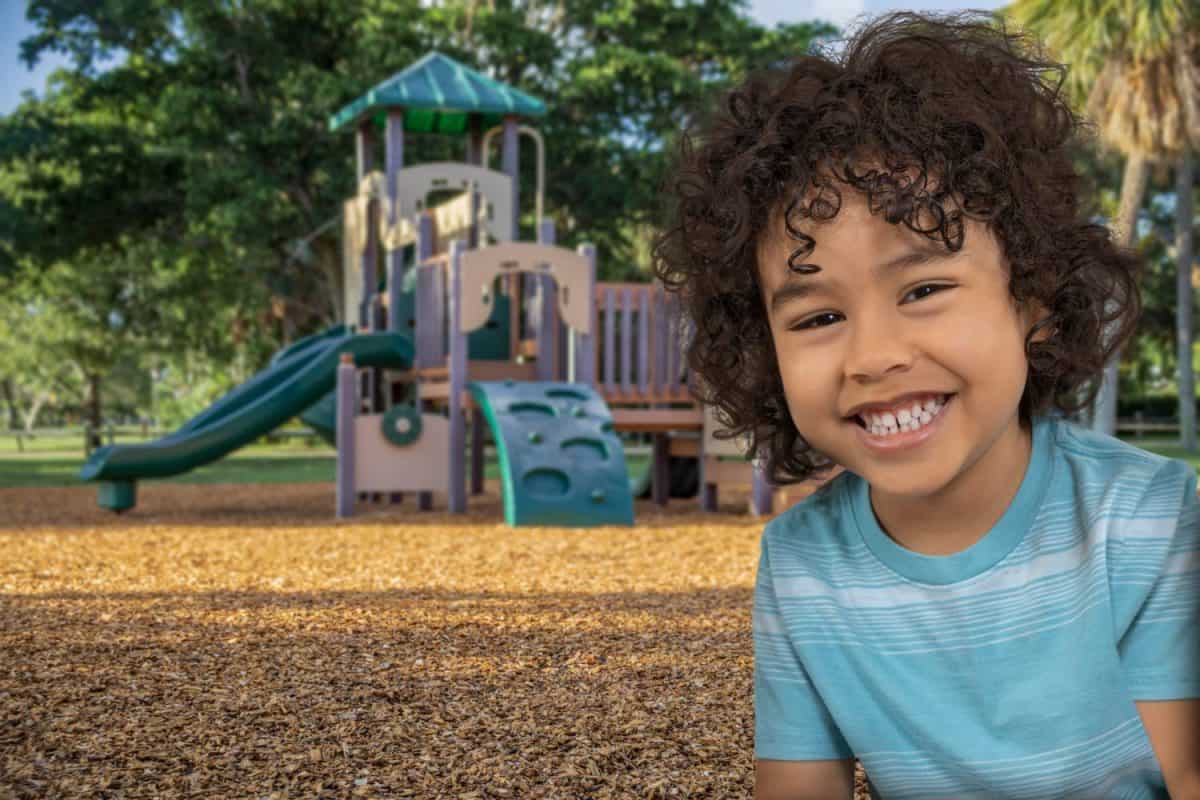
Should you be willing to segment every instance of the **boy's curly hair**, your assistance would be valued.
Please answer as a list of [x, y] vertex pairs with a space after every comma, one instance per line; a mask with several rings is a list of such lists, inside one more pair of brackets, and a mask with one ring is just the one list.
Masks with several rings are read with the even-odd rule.
[[[771, 220], [782, 212], [787, 232], [798, 244], [788, 266], [804, 272], [799, 259], [811, 252], [815, 241], [794, 226], [802, 219], [832, 220], [841, 206], [840, 184], [864, 193], [871, 211], [957, 251], [963, 245], [963, 214], [991, 226], [1010, 266], [1010, 293], [1015, 303], [1038, 301], [1050, 313], [1025, 340], [1030, 374], [1018, 409], [1023, 424], [1052, 407], [1073, 412], [1094, 400], [1103, 366], [1132, 334], [1141, 310], [1138, 256], [1116, 246], [1107, 227], [1090, 222], [1080, 204], [1082, 193], [1091, 189], [1073, 167], [1072, 154], [1094, 129], [1073, 113], [1061, 91], [1065, 67], [1045, 58], [1024, 36], [971, 12], [945, 16], [899, 12], [871, 20], [848, 41], [842, 56], [801, 55], [785, 66], [756, 73], [723, 96], [694, 139], [685, 131], [665, 189], [671, 219], [654, 246], [654, 270], [669, 290], [678, 291], [693, 334], [686, 354], [697, 399], [712, 405], [731, 436], [749, 434], [753, 453], [768, 456], [772, 481], [783, 485], [826, 473], [833, 463], [805, 442], [790, 419], [759, 283], [756, 253]], [[1045, 327], [1051, 332], [1044, 342], [1031, 341]]]

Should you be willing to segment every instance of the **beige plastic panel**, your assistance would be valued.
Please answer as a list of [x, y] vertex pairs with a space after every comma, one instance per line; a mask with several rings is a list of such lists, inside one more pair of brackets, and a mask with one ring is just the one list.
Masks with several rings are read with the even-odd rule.
[[[512, 181], [506, 174], [474, 165], [452, 162], [434, 162], [419, 165], [401, 170], [397, 179], [400, 219], [411, 219], [419, 212], [425, 210], [424, 201], [429, 192], [436, 190], [456, 190], [466, 192], [474, 181], [481, 195], [480, 211], [484, 227], [492, 240], [504, 242], [511, 241], [515, 210], [512, 206]], [[443, 231], [439, 225], [439, 237]]]
[[[412, 221], [418, 212], [430, 210], [434, 216], [439, 239], [446, 245], [453, 237], [464, 235], [470, 226], [470, 187], [476, 184], [481, 196], [478, 217], [482, 229], [495, 241], [509, 241], [512, 234], [512, 215], [511, 180], [507, 175], [477, 166], [450, 162], [434, 162], [401, 170], [397, 177], [399, 211], [396, 223], [390, 224], [392, 206], [387, 194], [386, 175], [377, 169], [363, 177], [359, 183], [355, 212], [360, 226], [365, 230], [366, 206], [372, 197], [379, 201], [379, 239], [387, 250], [397, 250], [415, 240], [415, 227]], [[449, 201], [428, 209], [424, 204], [425, 197], [433, 190], [454, 190], [463, 193]], [[357, 245], [360, 251], [366, 244], [364, 236]]]
[[363, 286], [362, 277], [362, 255], [366, 245], [365, 206], [356, 197], [344, 202], [343, 271], [343, 323], [348, 326], [357, 324]]
[[704, 413], [704, 424], [703, 428], [704, 452], [706, 456], [729, 456], [745, 458], [749, 450], [750, 440], [748, 435], [730, 439], [718, 439], [713, 436], [714, 431], [724, 429], [717, 420], [711, 406], [706, 405], [703, 407]]
[[462, 299], [460, 331], [466, 333], [485, 324], [491, 312], [494, 280], [497, 276], [521, 271], [552, 276], [557, 285], [558, 306], [562, 320], [582, 335], [591, 333], [590, 263], [588, 259], [572, 250], [542, 244], [509, 242], [463, 253], [461, 260]]
[[[434, 252], [446, 252], [449, 248], [449, 242], [456, 238], [467, 239], [471, 224], [470, 216], [471, 198], [469, 191], [432, 208], [431, 212], [434, 219], [437, 241]], [[482, 227], [486, 226], [486, 205], [481, 202], [477, 214], [477, 218]]]
[[382, 415], [359, 415], [355, 420], [355, 487], [357, 491], [382, 492], [405, 491], [424, 491], [447, 492], [449, 487], [450, 426], [447, 418], [434, 414], [421, 414], [421, 438], [415, 443], [404, 447], [393, 445], [384, 438], [381, 428]]
[[[368, 205], [372, 198], [377, 200], [379, 209], [377, 222], [379, 239], [386, 251], [393, 251], [399, 249], [415, 240], [415, 227], [408, 217], [402, 217], [394, 224], [389, 224], [391, 205], [386, 193], [386, 175], [380, 171], [374, 171], [364, 176], [359, 183], [358, 194], [347, 203], [347, 216], [352, 212], [349, 203], [355, 203], [353, 211], [357, 225], [365, 234]], [[355, 241], [359, 253], [366, 245], [366, 239], [364, 235]]]

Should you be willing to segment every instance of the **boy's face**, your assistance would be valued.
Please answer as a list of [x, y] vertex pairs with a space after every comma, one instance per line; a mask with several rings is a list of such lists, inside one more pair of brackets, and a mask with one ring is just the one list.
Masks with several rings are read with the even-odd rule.
[[805, 220], [801, 230], [816, 239], [815, 249], [799, 262], [820, 266], [820, 272], [804, 275], [789, 271], [786, 259], [800, 244], [786, 235], [780, 214], [758, 248], [759, 277], [791, 419], [809, 445], [863, 478], [878, 492], [911, 497], [930, 496], [948, 487], [999, 442], [1019, 437], [1018, 410], [1028, 371], [1024, 339], [1034, 320], [1018, 312], [1010, 298], [1008, 268], [1000, 246], [986, 225], [966, 219], [964, 245], [956, 254], [902, 225], [893, 225], [869, 213], [862, 194], [840, 185], [843, 203], [838, 215], [827, 224]]

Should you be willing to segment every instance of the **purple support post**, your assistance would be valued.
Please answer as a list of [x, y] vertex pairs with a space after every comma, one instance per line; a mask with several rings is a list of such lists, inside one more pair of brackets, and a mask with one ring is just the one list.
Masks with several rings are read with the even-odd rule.
[[449, 393], [448, 398], [450, 437], [448, 510], [452, 513], [462, 513], [466, 511], [465, 478], [465, 424], [462, 402], [462, 394], [465, 388], [467, 365], [467, 336], [460, 331], [461, 319], [461, 258], [466, 246], [463, 240], [457, 239], [450, 243], [449, 285], [448, 290], [449, 322]]
[[[468, 114], [467, 121], [468, 134], [466, 138], [465, 163], [472, 165], [482, 165], [482, 116], [478, 113]], [[479, 248], [481, 240], [478, 221], [478, 212], [481, 201], [477, 186], [473, 185], [468, 189], [471, 193], [470, 222], [468, 237], [468, 246], [472, 249]]]
[[[359, 305], [359, 332], [373, 331], [375, 322], [373, 300], [377, 290], [378, 226], [379, 203], [373, 201], [368, 203], [365, 223], [366, 233], [366, 246], [361, 256], [362, 292]], [[357, 176], [359, 182], [374, 169], [374, 156], [375, 138], [369, 119], [359, 124], [356, 134]], [[376, 391], [376, 377], [374, 369], [362, 370], [361, 396], [366, 400], [367, 408], [373, 410]]]
[[337, 518], [347, 518], [353, 515], [356, 495], [354, 465], [355, 461], [354, 430], [358, 403], [356, 371], [351, 354], [342, 354], [337, 373], [336, 396], [336, 434], [337, 456], [336, 511]]
[[667, 334], [667, 360], [666, 367], [668, 386], [668, 391], [673, 394], [678, 387], [680, 375], [679, 343], [680, 339], [679, 321], [677, 313], [678, 305], [673, 295], [666, 298], [664, 311], [668, 321]]
[[468, 187], [469, 197], [469, 214], [470, 224], [467, 233], [467, 245], [468, 249], [478, 249], [480, 246], [480, 234], [478, 220], [481, 201], [481, 195], [475, 182], [473, 180]]
[[[569, 342], [569, 327], [558, 313], [557, 295], [554, 303], [550, 303], [550, 312], [543, 310], [543, 322], [554, 331], [552, 338], [554, 354], [552, 380], [570, 380], [570, 369], [571, 348]], [[556, 245], [556, 229], [552, 219], [543, 219], [538, 221], [538, 243], [552, 245]], [[558, 291], [563, 291], [562, 287], [557, 287]]]
[[416, 268], [416, 294], [414, 306], [414, 334], [416, 342], [416, 367], [423, 368], [440, 365], [444, 357], [442, 342], [441, 307], [436, 275], [442, 270], [440, 266], [421, 266], [432, 254], [434, 243], [433, 219], [428, 213], [422, 213], [417, 217], [415, 250]]
[[521, 338], [526, 339], [534, 337], [536, 341], [537, 329], [537, 306], [539, 301], [537, 275], [516, 273], [512, 276], [517, 282], [520, 288], [521, 303], [519, 315], [522, 321]]
[[667, 433], [654, 433], [653, 438], [652, 463], [652, 499], [656, 506], [665, 506], [668, 502], [670, 495], [670, 476], [669, 449], [670, 441]]
[[699, 442], [698, 455], [699, 489], [698, 496], [700, 510], [706, 512], [714, 512], [718, 510], [718, 488], [716, 483], [708, 481], [708, 455], [706, 445], [706, 432], [702, 430]]
[[772, 513], [772, 488], [768, 480], [768, 464], [765, 459], [755, 459], [753, 463], [753, 472], [750, 510], [753, 515], [760, 516]]
[[466, 138], [465, 157], [465, 162], [474, 165], [482, 165], [482, 116], [478, 113], [468, 114], [467, 122], [468, 134]]
[[[441, 301], [437, 294], [436, 275], [441, 272], [441, 267], [420, 267], [432, 254], [434, 243], [433, 218], [427, 213], [420, 213], [416, 221], [416, 240], [414, 245], [416, 277], [414, 312], [414, 335], [416, 343], [414, 368], [421, 368], [440, 364], [442, 359], [441, 338], [442, 334], [441, 319]], [[418, 493], [418, 508], [423, 511], [432, 510], [432, 492], [422, 491]], [[419, 413], [424, 410], [418, 393], [415, 405]]]
[[448, 263], [438, 265], [432, 272], [434, 300], [431, 310], [436, 332], [436, 365], [443, 365], [448, 362], [449, 354], [449, 346], [447, 337], [449, 301], [448, 297], [449, 267]]
[[649, 351], [649, 288], [643, 288], [638, 291], [639, 301], [638, 346], [638, 380], [639, 392], [643, 397], [647, 394], [649, 387], [648, 369]]
[[[562, 290], [550, 274], [537, 275], [537, 290], [540, 298], [537, 305], [539, 311], [536, 330], [537, 348], [536, 374], [539, 381], [552, 381], [557, 379], [556, 333], [558, 328], [557, 292]], [[552, 220], [540, 220], [538, 226], [538, 243], [554, 246], [556, 233]]]
[[603, 316], [599, 313], [602, 309], [598, 309], [597, 318], [603, 320], [604, 333], [603, 366], [604, 384], [606, 394], [611, 396], [615, 390], [615, 376], [616, 360], [615, 343], [616, 317], [615, 304], [615, 291], [612, 287], [605, 289], [603, 305]]
[[621, 307], [621, 342], [620, 346], [621, 358], [621, 390], [627, 396], [632, 393], [633, 385], [632, 330], [632, 288], [626, 287], [623, 291]]
[[[378, 249], [378, 204], [373, 202], [368, 205], [366, 225], [367, 245], [361, 259], [361, 269], [363, 281], [363, 295], [360, 299], [360, 313], [359, 324], [364, 332], [370, 329], [371, 321], [370, 310], [370, 301], [377, 288], [376, 263]], [[374, 134], [369, 120], [360, 124], [356, 134], [357, 158], [357, 178], [359, 182], [374, 169]]]
[[518, 124], [516, 116], [508, 115], [503, 118], [502, 147], [502, 171], [511, 178], [511, 188], [512, 194], [511, 207], [513, 211], [511, 241], [518, 241], [520, 212], [519, 199], [519, 159], [518, 136]]
[[[398, 185], [398, 174], [403, 168], [404, 135], [402, 110], [389, 109], [387, 117], [385, 156], [390, 213], [387, 221], [391, 226], [399, 222]], [[388, 330], [395, 332], [400, 330], [399, 311], [399, 301], [405, 268], [402, 249], [388, 252], [388, 277], [389, 305]]]
[[577, 252], [587, 260], [589, 265], [588, 280], [585, 289], [586, 294], [583, 299], [591, 315], [591, 329], [589, 333], [583, 334], [576, 331], [572, 331], [572, 355], [573, 361], [570, 378], [573, 382], [591, 385], [595, 382], [595, 361], [594, 344], [597, 331], [598, 315], [595, 308], [594, 299], [596, 252], [594, 245], [584, 244], [577, 247]]
[[471, 444], [471, 468], [470, 490], [472, 495], [482, 494], [484, 489], [484, 478], [485, 418], [483, 413], [478, 407], [471, 410], [470, 430]]
[[668, 370], [668, 335], [669, 323], [665, 292], [660, 289], [655, 291], [654, 302], [655, 330], [654, 346], [655, 382], [655, 393], [661, 396], [669, 385]]

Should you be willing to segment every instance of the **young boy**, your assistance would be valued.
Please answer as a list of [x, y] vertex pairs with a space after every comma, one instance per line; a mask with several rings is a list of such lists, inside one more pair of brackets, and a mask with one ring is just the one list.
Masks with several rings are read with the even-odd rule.
[[851, 797], [853, 759], [862, 762], [874, 798], [1199, 798], [1200, 776], [1200, 519], [1193, 468], [1066, 422], [1061, 413], [1080, 409], [1094, 397], [1103, 365], [1130, 335], [1140, 310], [1136, 256], [1115, 247], [1106, 229], [1089, 222], [1071, 155], [1083, 128], [1047, 74], [1063, 68], [1028, 51], [1025, 39], [970, 15], [933, 17], [899, 14], [877, 19], [855, 34], [838, 60], [812, 55], [746, 81], [728, 94], [695, 141], [685, 140], [671, 185], [674, 219], [657, 246], [657, 272], [680, 293], [696, 328], [688, 356], [702, 399], [716, 406], [733, 434], [748, 434], [780, 484], [842, 472], [764, 529], [753, 610], [756, 796], [765, 800]]

